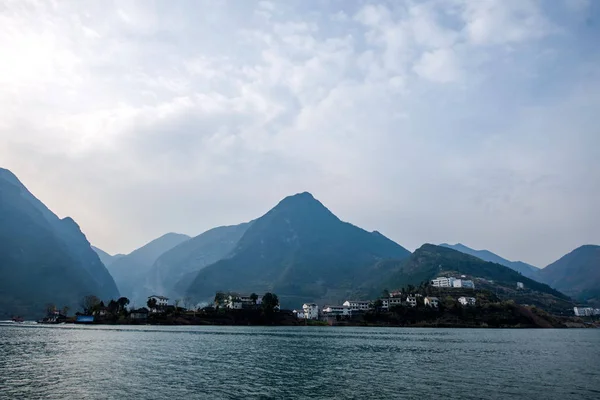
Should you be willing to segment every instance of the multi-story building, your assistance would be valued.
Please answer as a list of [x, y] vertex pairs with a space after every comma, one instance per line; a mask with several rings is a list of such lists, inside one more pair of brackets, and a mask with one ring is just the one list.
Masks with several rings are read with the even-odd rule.
[[524, 285], [523, 282], [517, 282], [516, 287], [517, 285], [517, 289], [524, 289]]
[[452, 277], [439, 277], [434, 279], [430, 282], [432, 286], [436, 287], [455, 288], [467, 288], [474, 289], [475, 287], [473, 280], [460, 279]]
[[388, 309], [396, 306], [400, 306], [402, 303], [402, 298], [398, 297], [390, 297], [388, 298], [381, 298], [382, 304], [381, 308], [384, 309]]
[[304, 318], [307, 319], [318, 319], [319, 317], [319, 308], [317, 304], [313, 303], [305, 303], [304, 305], [303, 303]]
[[416, 307], [417, 303], [416, 296], [412, 295], [408, 295], [406, 298], [406, 304], [412, 307]]
[[262, 295], [258, 295], [254, 300], [251, 295], [244, 295], [232, 293], [227, 296], [225, 303], [226, 307], [230, 309], [236, 309], [251, 308], [262, 304]]
[[331, 316], [338, 316], [336, 315], [345, 316], [350, 316], [352, 312], [351, 308], [347, 306], [341, 305], [343, 306], [336, 306], [328, 305], [323, 308], [322, 312], [324, 315]]
[[348, 300], [343, 303], [343, 306], [349, 307], [352, 311], [365, 311], [370, 309], [371, 307], [371, 301], [362, 301], [352, 300]]
[[596, 310], [591, 307], [574, 307], [574, 314], [577, 316], [591, 316], [600, 314], [600, 313], [595, 312], [598, 310]]

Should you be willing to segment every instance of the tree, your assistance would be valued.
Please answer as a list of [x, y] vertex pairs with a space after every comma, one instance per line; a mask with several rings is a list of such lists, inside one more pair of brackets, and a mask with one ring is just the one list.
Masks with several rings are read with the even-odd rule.
[[109, 313], [113, 314], [117, 314], [119, 312], [120, 308], [120, 306], [118, 302], [113, 300], [111, 300], [107, 306]]
[[219, 307], [220, 306], [225, 304], [225, 302], [226, 296], [224, 292], [220, 291], [216, 292], [214, 300], [215, 307], [218, 311]]
[[256, 305], [258, 300], [258, 295], [256, 293], [252, 293], [250, 296], [250, 298], [252, 301], [254, 305]]
[[66, 306], [64, 306], [62, 310], [62, 315], [67, 316], [68, 314], [69, 309], [70, 311], [70, 307]]
[[156, 309], [157, 305], [157, 302], [155, 298], [149, 298], [147, 302], [147, 307], [148, 305], [149, 310], [153, 310]]
[[93, 295], [90, 295], [86, 296], [81, 300], [80, 305], [82, 308], [84, 312], [84, 314], [89, 314], [100, 304], [100, 300], [97, 296]]
[[124, 311], [126, 306], [130, 304], [130, 300], [128, 298], [124, 297], [120, 297], [117, 301], [117, 303], [119, 307], [119, 312], [123, 312]]
[[270, 293], [268, 292], [263, 296], [261, 305], [264, 312], [268, 314], [272, 314], [274, 311], [279, 305], [279, 300], [276, 294]]
[[388, 289], [384, 289], [382, 292], [382, 297], [384, 298], [388, 298], [390, 297], [390, 293]]

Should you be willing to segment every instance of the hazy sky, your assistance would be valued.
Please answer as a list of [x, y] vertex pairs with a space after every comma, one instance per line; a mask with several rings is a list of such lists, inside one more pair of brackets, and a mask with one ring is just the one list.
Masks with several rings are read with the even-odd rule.
[[195, 235], [215, 226], [243, 222], [261, 215], [287, 195], [308, 190], [341, 218], [369, 230], [378, 230], [412, 251], [423, 243], [458, 242], [543, 266], [581, 244], [600, 243], [600, 1], [568, 0], [311, 1], [48, 1], [0, 0], [0, 165], [13, 171], [31, 191], [60, 216], [73, 216], [92, 243], [110, 252], [127, 252], [170, 230]]

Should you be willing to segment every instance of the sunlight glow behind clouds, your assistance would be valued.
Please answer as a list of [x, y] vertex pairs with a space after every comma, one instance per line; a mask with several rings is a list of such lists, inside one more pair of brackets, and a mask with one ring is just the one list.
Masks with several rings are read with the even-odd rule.
[[259, 216], [286, 195], [309, 190], [342, 218], [370, 230], [377, 229], [410, 249], [426, 242], [461, 242], [542, 266], [582, 243], [600, 242], [597, 205], [600, 195], [598, 116], [599, 102], [598, 54], [591, 43], [600, 31], [585, 21], [598, 20], [598, 5], [593, 3], [525, 0], [366, 2], [359, 1], [221, 2], [51, 2], [0, 1], [0, 161], [57, 213], [74, 217], [93, 243], [110, 252], [127, 251], [170, 230], [194, 235], [217, 225], [236, 223]]

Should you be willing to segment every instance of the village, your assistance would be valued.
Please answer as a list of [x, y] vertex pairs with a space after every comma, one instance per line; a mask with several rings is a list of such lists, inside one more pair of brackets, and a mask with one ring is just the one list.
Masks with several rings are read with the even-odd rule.
[[[333, 319], [349, 318], [371, 311], [385, 312], [395, 307], [416, 307], [419, 305], [435, 309], [439, 308], [440, 300], [437, 296], [425, 295], [409, 286], [408, 290], [387, 292], [386, 290], [381, 297], [375, 300], [347, 300], [340, 305], [326, 305], [321, 308], [315, 303], [304, 303], [301, 308], [292, 310], [298, 319], [317, 320], [329, 321]], [[462, 288], [474, 290], [475, 286], [474, 281], [465, 279], [465, 275], [459, 278], [453, 277], [437, 277], [429, 282], [429, 286], [435, 288]], [[475, 306], [477, 301], [475, 297], [469, 296], [460, 296], [455, 299], [461, 306]], [[424, 286], [421, 286], [421, 292], [424, 292]]]

